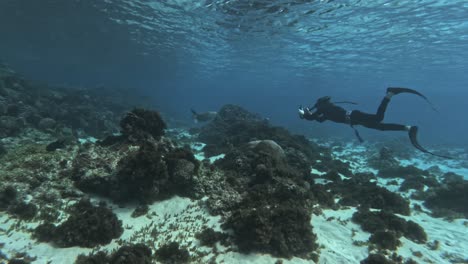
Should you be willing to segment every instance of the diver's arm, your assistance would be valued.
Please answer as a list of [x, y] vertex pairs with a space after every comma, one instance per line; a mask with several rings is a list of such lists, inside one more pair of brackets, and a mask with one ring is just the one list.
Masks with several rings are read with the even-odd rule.
[[321, 123], [322, 123], [327, 120], [325, 116], [322, 114], [318, 115], [318, 116], [315, 120]]
[[306, 108], [304, 112], [304, 118], [310, 121], [313, 121], [324, 122], [326, 119], [322, 113], [318, 111], [313, 112]]

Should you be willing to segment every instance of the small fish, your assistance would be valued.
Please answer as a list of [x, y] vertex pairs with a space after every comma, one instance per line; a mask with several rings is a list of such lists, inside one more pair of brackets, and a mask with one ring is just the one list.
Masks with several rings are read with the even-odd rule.
[[218, 112], [211, 111], [199, 113], [198, 114], [195, 110], [191, 109], [192, 115], [193, 113], [193, 118], [195, 123], [201, 122], [205, 122], [213, 120], [216, 117], [217, 113]]

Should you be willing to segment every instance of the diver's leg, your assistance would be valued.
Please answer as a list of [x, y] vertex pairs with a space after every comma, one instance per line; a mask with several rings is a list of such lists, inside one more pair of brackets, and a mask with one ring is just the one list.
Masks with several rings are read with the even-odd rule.
[[402, 93], [410, 93], [415, 94], [424, 98], [427, 102], [427, 98], [423, 95], [417, 91], [412, 89], [407, 88], [393, 87], [388, 87], [387, 90], [386, 96], [384, 97], [379, 106], [375, 117], [378, 122], [380, 122], [384, 119], [384, 115], [389, 102], [392, 97], [393, 96]]
[[353, 111], [351, 117], [354, 122], [354, 124], [363, 124], [364, 126], [368, 126], [365, 124], [371, 124], [371, 125], [380, 123], [384, 118], [384, 115], [391, 98], [393, 95], [393, 93], [387, 93], [387, 94], [383, 99], [380, 104], [377, 110], [376, 114], [372, 114], [364, 113], [360, 111], [357, 110]]
[[384, 118], [384, 115], [391, 98], [394, 94], [390, 92], [387, 92], [387, 94], [382, 100], [379, 106], [375, 115], [375, 118], [377, 122], [381, 122]]
[[410, 131], [410, 130], [412, 126], [406, 125], [397, 124], [387, 123], [369, 123], [365, 124], [362, 124], [366, 127], [383, 131]]

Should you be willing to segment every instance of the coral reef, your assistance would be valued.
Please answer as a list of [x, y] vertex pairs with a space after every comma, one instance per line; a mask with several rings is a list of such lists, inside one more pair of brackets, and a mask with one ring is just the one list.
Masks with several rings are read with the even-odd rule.
[[364, 208], [360, 208], [358, 212], [353, 215], [352, 220], [357, 223], [360, 224], [363, 230], [375, 234], [380, 231], [390, 231], [395, 232], [396, 236], [399, 237], [402, 235], [416, 243], [427, 243], [427, 236], [423, 228], [416, 223], [412, 221], [407, 221], [389, 212], [385, 211], [376, 212], [372, 212]]
[[398, 246], [402, 245], [401, 244], [396, 233], [391, 231], [384, 231], [380, 230], [374, 233], [373, 233], [369, 239], [370, 242], [375, 244], [381, 249], [396, 250]]
[[165, 125], [157, 112], [140, 109], [135, 109], [124, 117], [121, 122], [124, 135], [116, 140], [110, 139], [99, 142], [95, 145], [85, 145], [79, 149], [78, 153], [73, 160], [70, 176], [75, 182], [76, 186], [83, 191], [95, 193], [109, 197], [120, 203], [135, 200], [145, 204], [158, 200], [165, 199], [173, 195], [193, 196], [194, 177], [197, 175], [200, 164], [188, 147], [180, 148], [175, 147], [171, 140], [163, 137]]
[[380, 254], [370, 254], [367, 258], [361, 261], [360, 264], [396, 264], [394, 261], [387, 259], [384, 255]]
[[143, 141], [151, 139], [159, 140], [164, 134], [164, 129], [166, 128], [166, 124], [158, 112], [139, 108], [136, 108], [129, 112], [125, 115], [120, 122], [121, 130], [122, 134], [126, 136], [130, 141], [135, 142]]
[[394, 153], [391, 148], [384, 146], [380, 148], [379, 152], [369, 157], [368, 162], [369, 166], [375, 169], [380, 170], [384, 170], [388, 168], [393, 168], [399, 166], [399, 164], [398, 160], [394, 157]]
[[308, 257], [308, 254], [318, 246], [315, 243], [316, 237], [313, 233], [310, 225], [311, 209], [308, 204], [311, 200], [310, 192], [300, 188], [291, 180], [286, 179], [283, 181], [279, 181], [273, 184], [258, 184], [251, 188], [240, 204], [233, 210], [231, 215], [222, 227], [234, 230], [234, 240], [239, 249], [244, 252], [249, 252], [256, 251], [269, 253], [275, 256], [288, 258], [295, 256]]
[[192, 196], [193, 177], [197, 174], [198, 164], [190, 150], [184, 149], [172, 149], [167, 152], [163, 143], [153, 144], [148, 142], [141, 145], [138, 151], [122, 158], [118, 163], [116, 181], [116, 187], [110, 195], [117, 201], [126, 201], [135, 199], [141, 202], [146, 203], [166, 198], [176, 194], [183, 196]]
[[93, 247], [97, 245], [104, 245], [110, 243], [112, 239], [120, 237], [123, 231], [121, 222], [112, 211], [103, 204], [96, 207], [92, 205], [90, 201], [86, 199], [82, 199], [77, 204], [73, 205], [70, 211], [70, 215], [67, 220], [58, 226], [48, 223], [42, 224], [36, 227], [34, 235], [39, 241], [54, 242], [57, 246], [62, 247], [80, 246], [85, 247]]
[[142, 145], [138, 151], [122, 158], [118, 164], [117, 179], [117, 186], [112, 193], [112, 197], [118, 201], [126, 201], [134, 199], [147, 203], [155, 200], [159, 198], [166, 198], [169, 190], [169, 176], [166, 165], [163, 159], [163, 153], [160, 152], [154, 144], [148, 143], [143, 145]]
[[49, 151], [54, 151], [58, 149], [62, 149], [66, 147], [66, 141], [63, 139], [59, 139], [55, 141], [50, 143], [46, 146], [46, 150]]
[[214, 120], [201, 128], [198, 137], [199, 140], [207, 144], [203, 150], [207, 156], [212, 156], [228, 152], [234, 147], [238, 147], [249, 142], [259, 140], [273, 140], [287, 152], [291, 149], [302, 153], [306, 158], [309, 163], [314, 163], [318, 160], [322, 159], [322, 155], [326, 154], [327, 150], [311, 142], [302, 136], [292, 135], [285, 129], [281, 127], [273, 127], [263, 118], [256, 114], [251, 113], [240, 107], [235, 105], [225, 105], [220, 110]]
[[16, 188], [11, 185], [6, 185], [0, 192], [0, 211], [6, 211], [16, 217], [23, 220], [29, 220], [36, 216], [38, 209], [34, 203], [30, 202], [26, 202], [21, 199]]
[[136, 218], [147, 214], [149, 210], [149, 209], [148, 205], [144, 204], [140, 204], [142, 205], [137, 206], [133, 212], [132, 211], [131, 217]]
[[186, 248], [180, 248], [178, 243], [176, 242], [172, 242], [162, 246], [158, 249], [156, 250], [155, 254], [158, 261], [164, 264], [179, 264], [188, 263], [190, 259], [190, 255]]
[[16, 201], [18, 194], [17, 190], [12, 186], [10, 185], [6, 185], [0, 192], [0, 211], [2, 211], [7, 210], [10, 205], [11, 205]]
[[[285, 151], [280, 144], [272, 140], [254, 140], [233, 148], [225, 154], [225, 157], [214, 162], [215, 169], [220, 169], [225, 176], [222, 184], [226, 187], [221, 190], [210, 190], [208, 202], [210, 208], [215, 206], [209, 204], [216, 204], [216, 209], [224, 213], [226, 220], [222, 228], [233, 230], [233, 240], [241, 252], [260, 252], [269, 253], [275, 256], [290, 258], [294, 256], [310, 258], [310, 252], [318, 247], [315, 243], [316, 237], [310, 224], [312, 207], [317, 201], [311, 189], [310, 183], [306, 181], [309, 171], [296, 166], [304, 165], [293, 151]], [[225, 190], [234, 194], [229, 201], [221, 202], [221, 208], [218, 199], [223, 196]], [[289, 160], [297, 160], [290, 164]]]
[[63, 135], [66, 130], [72, 130], [77, 136], [90, 135], [97, 137], [101, 137], [118, 131], [118, 120], [125, 110], [131, 108], [133, 102], [137, 102], [136, 98], [113, 91], [113, 98], [92, 89], [88, 90], [66, 87], [54, 87], [28, 81], [18, 74], [2, 65], [2, 73], [0, 77], [0, 138], [15, 136], [26, 129], [33, 128], [56, 135]]
[[225, 239], [226, 235], [223, 233], [215, 231], [211, 228], [206, 228], [208, 229], [204, 229], [201, 233], [196, 234], [196, 238], [199, 240], [201, 245], [204, 246], [213, 247], [216, 243], [217, 242]]
[[394, 178], [398, 177], [403, 178], [408, 178], [418, 176], [429, 176], [428, 172], [424, 170], [422, 170], [412, 165], [408, 165], [410, 166], [397, 166], [389, 167], [382, 169], [379, 170], [378, 176], [384, 178]]
[[[100, 94], [81, 89], [42, 87], [0, 68], [0, 210], [5, 217], [5, 234], [29, 237], [30, 233], [40, 242], [48, 242], [59, 247], [86, 247], [97, 253], [78, 256], [75, 263], [151, 263], [156, 260], [162, 263], [214, 263], [226, 252], [270, 254], [274, 257], [290, 259], [294, 257], [316, 260], [321, 250], [325, 260], [334, 249], [320, 249], [316, 236], [328, 235], [329, 227], [339, 225], [354, 236], [357, 230], [349, 230], [347, 213], [358, 207], [351, 220], [371, 234], [368, 241], [354, 241], [369, 245], [370, 256], [361, 263], [403, 263], [403, 258], [397, 255], [389, 256], [389, 250], [397, 250], [402, 236], [416, 243], [411, 246], [422, 251], [428, 238], [420, 224], [426, 220], [425, 210], [419, 202], [413, 203], [415, 222], [401, 218], [395, 214], [410, 215], [409, 201], [402, 197], [420, 198], [435, 216], [467, 217], [467, 183], [462, 176], [451, 173], [443, 174], [445, 164], [425, 170], [412, 166], [400, 166], [397, 158], [410, 155], [412, 149], [377, 147], [378, 152], [368, 151], [368, 145], [356, 147], [356, 152], [346, 143], [311, 141], [302, 136], [292, 135], [287, 129], [270, 125], [267, 120], [238, 106], [224, 105], [213, 121], [191, 130], [192, 136], [178, 128], [167, 129], [166, 121], [159, 112], [142, 108], [130, 108], [129, 103], [106, 101]], [[128, 207], [114, 211], [135, 218], [125, 222], [126, 236], [121, 222], [110, 208], [115, 206]], [[86, 193], [95, 194], [96, 204], [109, 198], [116, 203], [109, 207], [101, 202], [97, 207], [85, 198]], [[377, 176], [365, 169], [366, 154], [375, 154], [366, 162], [379, 171]], [[11, 256], [10, 263], [26, 263], [28, 259], [20, 254]], [[112, 249], [116, 244], [123, 246], [110, 253], [101, 250], [103, 244]], [[203, 156], [207, 157], [223, 153], [215, 159], [196, 160]], [[450, 252], [439, 237], [442, 251]], [[191, 199], [176, 197], [170, 201], [153, 202], [173, 197], [182, 196]], [[205, 142], [204, 153], [197, 152]], [[312, 223], [320, 224], [322, 234]], [[0, 262], [7, 259], [0, 251]], [[386, 181], [386, 188], [380, 187]]]
[[8, 209], [8, 212], [17, 217], [23, 220], [29, 220], [36, 216], [38, 209], [36, 205], [32, 203], [31, 202], [27, 203], [23, 201], [19, 201], [10, 205]]
[[445, 216], [449, 215], [454, 216], [453, 212], [463, 215], [466, 218], [468, 218], [468, 181], [464, 180], [459, 180], [459, 181], [451, 179], [452, 180], [446, 180], [444, 185], [438, 188], [432, 189], [425, 200], [424, 205], [433, 210], [440, 213], [435, 216]]
[[100, 263], [117, 264], [148, 264], [152, 263], [152, 254], [151, 249], [146, 246], [142, 244], [137, 244], [133, 245], [126, 245], [121, 247], [116, 251], [109, 255], [105, 252], [101, 251], [88, 255], [79, 255], [76, 260], [74, 264], [96, 264]]
[[346, 180], [341, 183], [332, 186], [332, 192], [337, 195], [341, 196], [339, 203], [343, 205], [352, 206], [360, 206], [364, 207], [387, 210], [404, 215], [410, 215], [410, 210], [408, 201], [403, 198], [398, 194], [378, 186], [374, 183], [356, 184], [349, 180]]

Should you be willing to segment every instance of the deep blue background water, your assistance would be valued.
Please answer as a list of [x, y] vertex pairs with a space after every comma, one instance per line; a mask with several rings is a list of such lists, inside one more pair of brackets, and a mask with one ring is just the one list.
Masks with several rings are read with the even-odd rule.
[[[330, 95], [335, 99], [357, 101], [361, 110], [375, 111], [388, 86], [412, 87], [427, 95], [440, 111], [436, 114], [422, 99], [409, 95], [394, 96], [385, 121], [419, 125], [422, 145], [453, 144], [468, 146], [467, 130], [468, 64], [468, 1], [357, 1], [193, 1], [53, 0], [0, 0], [0, 59], [31, 79], [72, 86], [128, 88], [149, 96], [153, 106], [170, 116], [190, 123], [190, 107], [200, 111], [217, 110], [226, 103], [238, 104], [267, 117], [275, 124], [283, 125], [299, 133], [317, 136], [346, 136], [354, 140], [352, 130], [343, 125], [313, 123], [300, 120], [297, 116], [298, 104], [312, 105], [319, 96]], [[404, 141], [407, 135], [396, 132], [379, 133], [360, 128], [364, 137], [373, 139], [377, 135]]]

